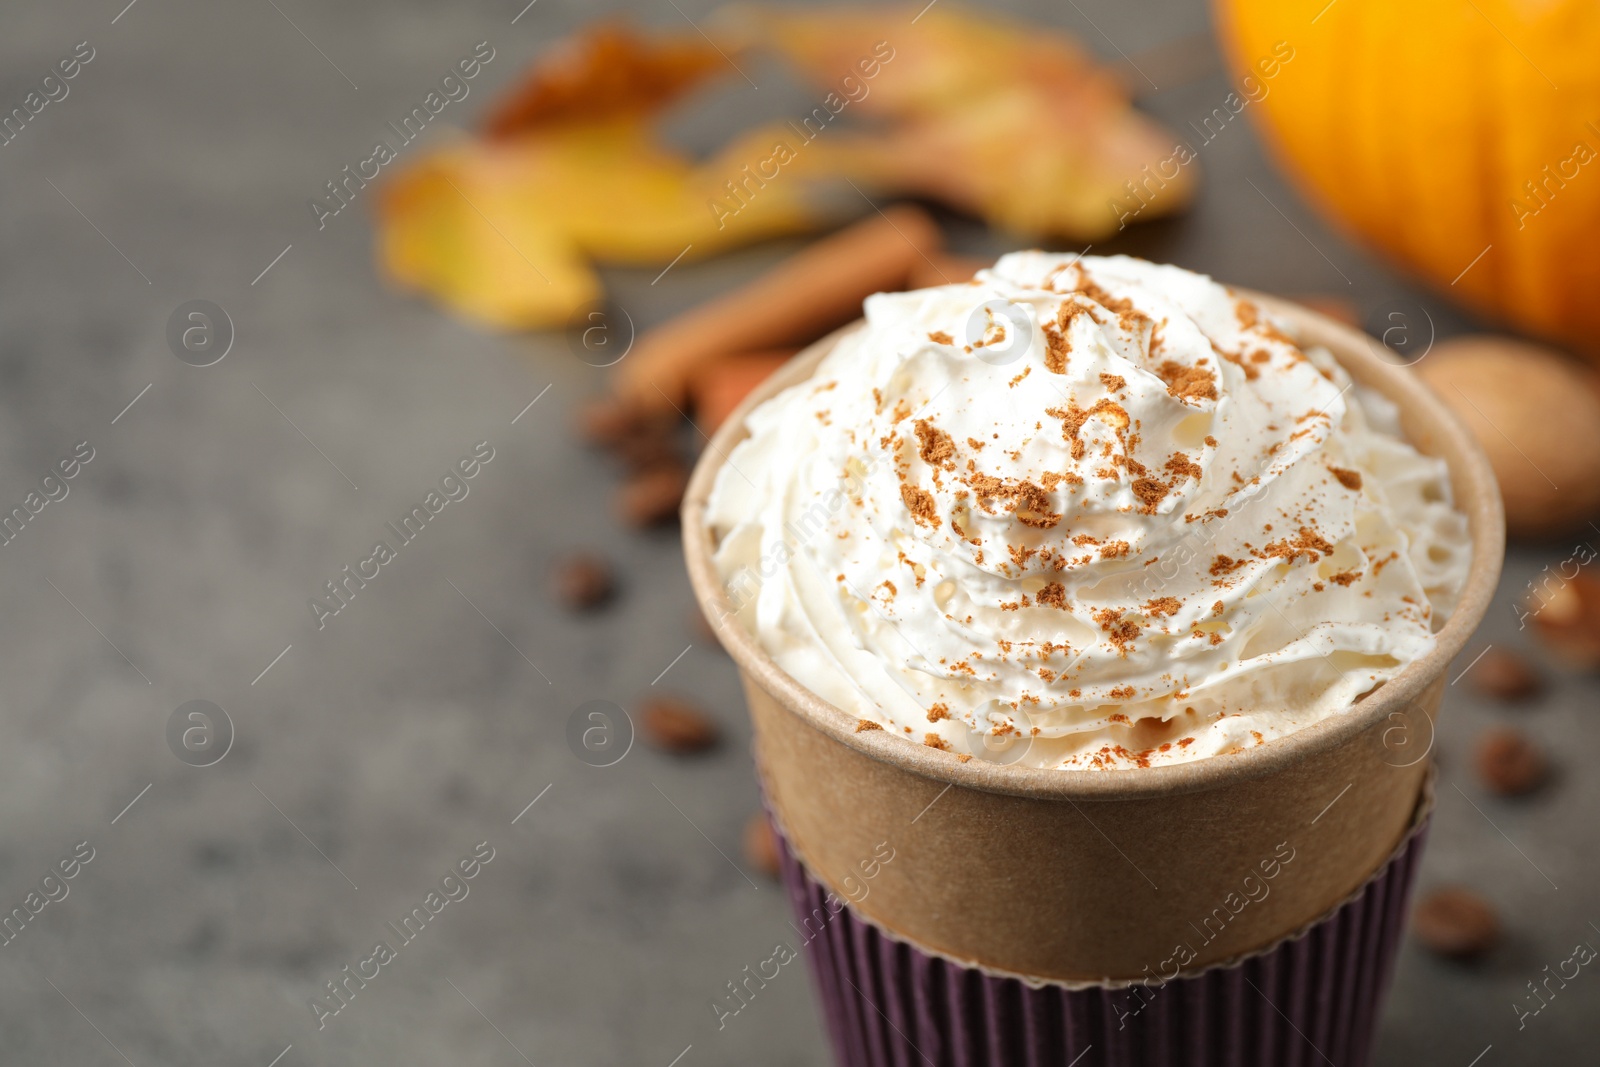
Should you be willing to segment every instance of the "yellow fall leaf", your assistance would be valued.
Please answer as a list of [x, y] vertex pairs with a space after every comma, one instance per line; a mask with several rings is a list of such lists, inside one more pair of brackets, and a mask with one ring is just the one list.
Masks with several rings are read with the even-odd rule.
[[769, 184], [730, 224], [711, 207], [731, 175], [719, 160], [700, 167], [654, 141], [635, 123], [620, 123], [598, 128], [564, 128], [492, 144], [462, 144], [427, 158], [387, 183], [380, 199], [380, 256], [396, 282], [431, 293], [474, 321], [504, 330], [559, 326], [602, 293], [592, 262], [632, 265], [664, 264], [688, 249], [687, 259], [714, 254], [736, 244], [813, 228], [819, 221], [797, 185]]

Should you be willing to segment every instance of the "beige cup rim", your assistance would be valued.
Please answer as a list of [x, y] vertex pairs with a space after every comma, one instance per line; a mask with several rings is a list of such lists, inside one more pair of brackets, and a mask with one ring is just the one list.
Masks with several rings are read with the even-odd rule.
[[1376, 390], [1398, 405], [1410, 438], [1424, 441], [1449, 464], [1458, 508], [1468, 517], [1473, 556], [1457, 608], [1437, 634], [1436, 647], [1346, 712], [1242, 752], [1157, 767], [1104, 770], [1033, 768], [976, 760], [961, 763], [954, 754], [919, 745], [881, 730], [855, 732], [858, 718], [819, 697], [778, 666], [742, 624], [717, 624], [732, 608], [712, 559], [714, 546], [703, 516], [717, 472], [746, 433], [746, 417], [757, 404], [810, 376], [825, 353], [862, 323], [850, 324], [806, 349], [759, 386], [722, 424], [697, 463], [685, 495], [681, 513], [686, 563], [698, 602], [734, 661], [755, 683], [820, 732], [869, 757], [931, 780], [999, 794], [1071, 800], [1124, 800], [1197, 791], [1277, 772], [1342, 744], [1388, 720], [1405, 727], [1404, 709], [1450, 664], [1484, 616], [1497, 584], [1504, 551], [1504, 520], [1499, 491], [1487, 459], [1465, 426], [1404, 364], [1379, 354], [1389, 350], [1362, 332], [1287, 301], [1246, 290], [1233, 289], [1292, 324], [1304, 344], [1326, 346], [1358, 383]]

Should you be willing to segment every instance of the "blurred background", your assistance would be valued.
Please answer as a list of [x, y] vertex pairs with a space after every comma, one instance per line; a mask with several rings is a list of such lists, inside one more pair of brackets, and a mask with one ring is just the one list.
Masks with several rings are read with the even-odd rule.
[[[1504, 478], [1517, 538], [1489, 620], [1455, 668], [1437, 743], [1438, 807], [1419, 890], [1462, 887], [1498, 916], [1457, 959], [1412, 941], [1379, 1036], [1378, 1064], [1554, 1063], [1590, 1057], [1600, 980], [1584, 972], [1529, 996], [1584, 943], [1598, 944], [1594, 698], [1600, 605], [1587, 568], [1600, 541], [1600, 396], [1587, 369], [1600, 201], [1595, 15], [1585, 3], [1268, 3], [1184, 0], [722, 10], [703, 0], [371, 2], [13, 1], [0, 14], [0, 511], [0, 678], [0, 1061], [36, 1064], [826, 1064], [809, 979], [791, 967], [721, 1027], [712, 1002], [789, 934], [787, 902], [769, 872], [736, 672], [697, 620], [670, 517], [682, 474], [715, 419], [768, 364], [696, 357], [675, 418], [619, 429], [607, 397], [652, 328], [761, 274], [827, 231], [911, 199], [936, 221], [943, 246], [923, 258], [947, 271], [1024, 246], [1145, 255], [1348, 317], [1414, 361], [1478, 430]], [[312, 1005], [383, 939], [399, 952], [335, 1014]], [[433, 893], [447, 897], [409, 940], [389, 931]], [[616, 732], [597, 748], [581, 737], [586, 706]]]

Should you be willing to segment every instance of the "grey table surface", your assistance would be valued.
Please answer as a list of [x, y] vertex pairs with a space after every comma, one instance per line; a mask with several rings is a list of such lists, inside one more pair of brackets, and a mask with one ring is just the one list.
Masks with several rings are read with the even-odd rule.
[[[450, 119], [463, 125], [549, 43], [601, 10], [631, 8], [647, 23], [682, 27], [712, 6], [697, 0], [582, 5], [561, 0], [361, 3], [11, 0], [0, 12], [0, 102], [7, 111], [82, 40], [95, 58], [0, 154], [0, 499], [9, 510], [81, 441], [95, 458], [0, 554], [0, 910], [23, 905], [50, 869], [86, 841], [94, 858], [0, 953], [0, 1063], [57, 1064], [825, 1064], [809, 983], [792, 969], [720, 1031], [710, 1004], [737, 973], [789, 935], [781, 890], [736, 868], [741, 828], [758, 803], [733, 665], [694, 631], [676, 535], [627, 533], [611, 521], [611, 464], [577, 446], [566, 427], [573, 407], [606, 383], [556, 336], [490, 337], [386, 286], [376, 275], [367, 203], [316, 227], [306, 202], [480, 40], [497, 55]], [[1454, 685], [1438, 749], [1444, 781], [1422, 884], [1468, 883], [1501, 908], [1508, 937], [1479, 967], [1450, 966], [1408, 947], [1382, 1027], [1379, 1064], [1592, 1063], [1600, 979], [1584, 973], [1519, 1031], [1513, 1006], [1529, 981], [1595, 936], [1596, 823], [1600, 745], [1591, 681], [1551, 671], [1552, 687], [1531, 709], [1508, 712]], [[1136, 252], [1276, 293], [1341, 293], [1378, 326], [1393, 307], [1427, 308], [1441, 336], [1471, 326], [1322, 225], [1268, 167], [1250, 128], [1239, 122], [1203, 148], [1204, 188], [1188, 216], [1138, 227], [1104, 249]], [[720, 752], [688, 763], [641, 748], [606, 770], [576, 760], [564, 735], [571, 711], [590, 698], [631, 704], [654, 685], [703, 700], [728, 732]], [[469, 489], [321, 631], [305, 605], [480, 440], [495, 452]], [[1004, 5], [1075, 33], [1109, 60], [1206, 31], [1210, 15], [1198, 1]], [[483, 841], [494, 858], [356, 999], [321, 1030], [307, 1003]], [[794, 246], [780, 242], [670, 272], [607, 271], [611, 293], [644, 326], [723, 288]], [[1555, 755], [1553, 787], [1516, 803], [1487, 797], [1468, 772], [1475, 733], [1517, 721]], [[707, 149], [742, 121], [809, 110], [808, 92], [764, 69], [759, 92], [735, 82], [673, 121], [684, 143]], [[594, 546], [620, 561], [626, 589], [614, 610], [574, 622], [548, 602], [546, 567], [573, 546]], [[225, 359], [202, 369], [176, 360], [165, 339], [169, 315], [194, 298], [222, 305], [237, 335]], [[186, 766], [168, 746], [169, 720], [191, 699], [225, 708], [235, 740], [214, 766]], [[1513, 594], [1567, 548], [1516, 548], [1480, 642], [1531, 649], [1511, 609]], [[1218, 107], [1229, 86], [1216, 69], [1149, 93], [1142, 105], [1177, 129]], [[951, 244], [977, 254], [1003, 251], [1008, 238], [947, 217]]]

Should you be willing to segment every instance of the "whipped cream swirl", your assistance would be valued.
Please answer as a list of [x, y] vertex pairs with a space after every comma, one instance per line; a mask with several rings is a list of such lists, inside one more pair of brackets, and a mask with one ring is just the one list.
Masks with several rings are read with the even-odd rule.
[[780, 666], [816, 693], [874, 727], [965, 757], [1070, 769], [1146, 766], [1238, 751], [1338, 714], [1429, 648], [1466, 575], [1470, 552], [1465, 520], [1452, 506], [1446, 467], [1402, 441], [1393, 404], [1356, 387], [1326, 351], [1302, 349], [1268, 313], [1201, 275], [1136, 259], [1010, 254], [969, 283], [869, 298], [864, 326], [844, 337], [808, 380], [765, 402], [749, 416], [749, 433], [719, 472], [707, 515], [719, 544], [716, 559], [740, 618]]

